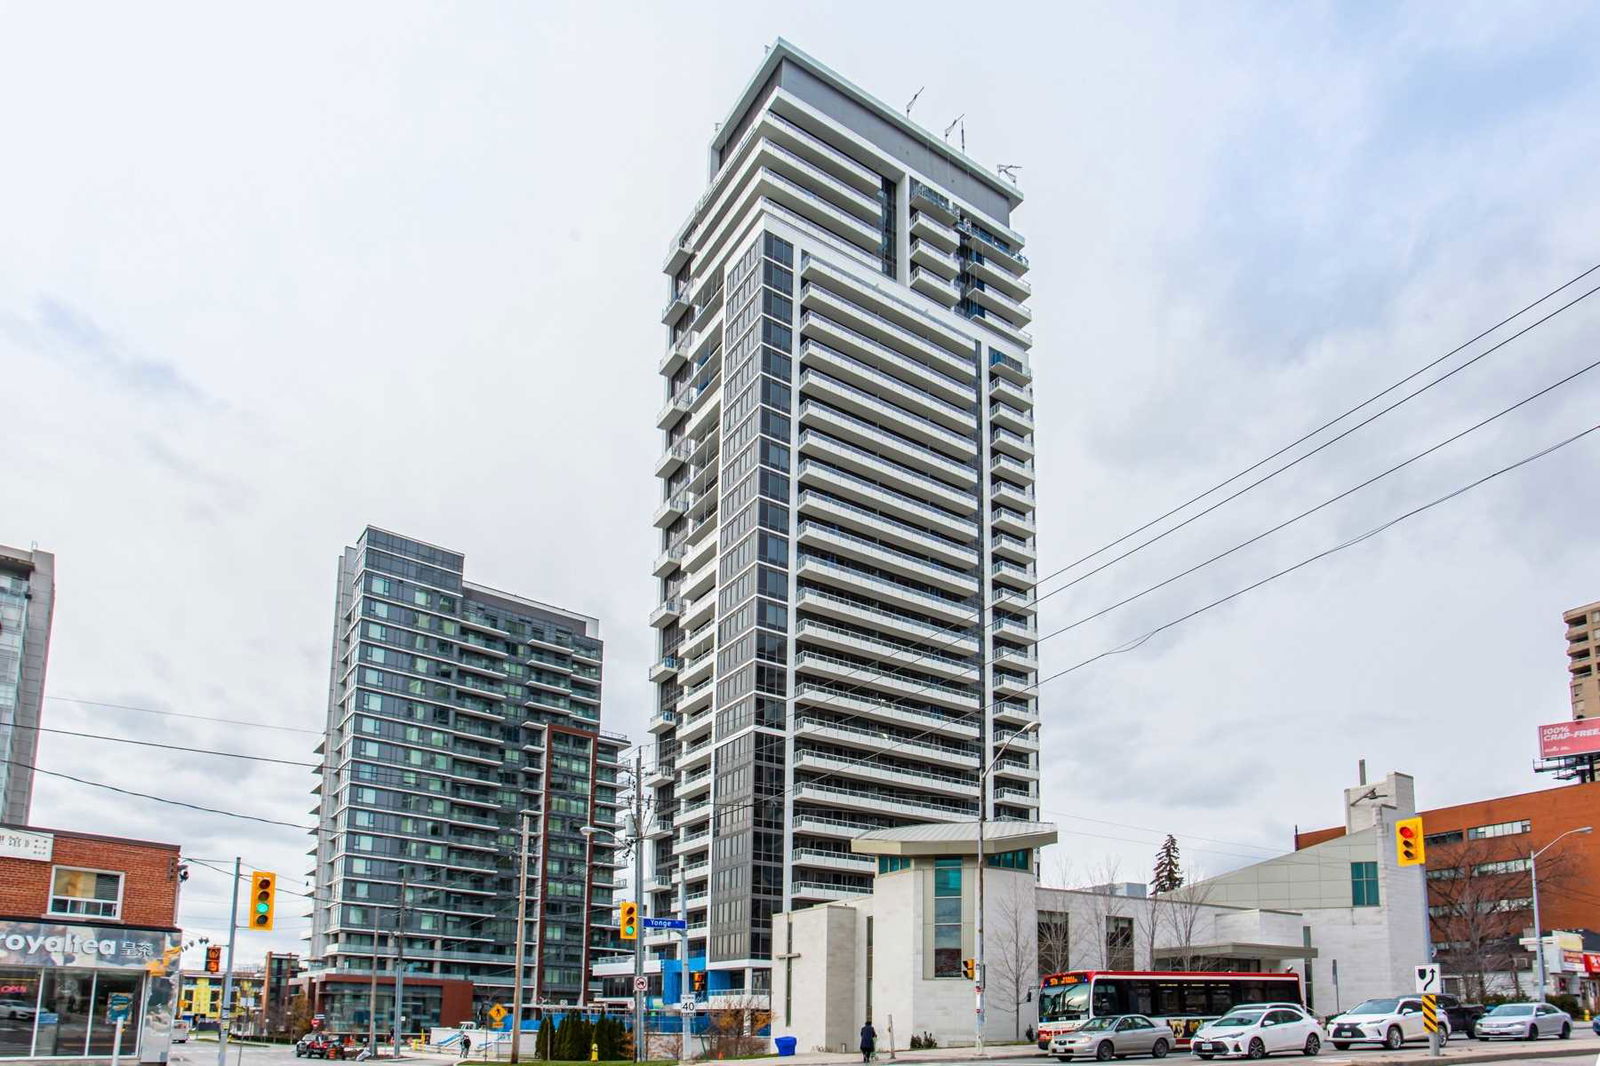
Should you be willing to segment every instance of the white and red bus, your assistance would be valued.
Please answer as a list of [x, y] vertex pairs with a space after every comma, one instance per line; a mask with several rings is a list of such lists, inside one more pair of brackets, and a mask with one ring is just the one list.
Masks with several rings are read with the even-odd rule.
[[1075, 1030], [1092, 1017], [1129, 1013], [1141, 1014], [1172, 1027], [1178, 1046], [1186, 1046], [1192, 1033], [1207, 1021], [1219, 1017], [1236, 1006], [1258, 1003], [1304, 1003], [1301, 979], [1297, 973], [1074, 971], [1047, 975], [1040, 981], [1038, 1047], [1047, 1051], [1051, 1036]]

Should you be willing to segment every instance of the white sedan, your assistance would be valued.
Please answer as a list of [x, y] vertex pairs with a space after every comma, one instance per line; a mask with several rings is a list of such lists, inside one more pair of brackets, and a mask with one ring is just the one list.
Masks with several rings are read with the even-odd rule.
[[1572, 1032], [1571, 1015], [1547, 1003], [1511, 1003], [1497, 1006], [1481, 1017], [1476, 1025], [1476, 1036], [1482, 1042], [1494, 1037], [1505, 1037], [1535, 1040], [1543, 1036], [1553, 1035], [1563, 1039], [1569, 1038]]
[[1244, 1057], [1258, 1059], [1277, 1052], [1296, 1052], [1315, 1057], [1328, 1037], [1318, 1022], [1301, 1008], [1285, 1005], [1275, 1005], [1259, 1009], [1236, 1008], [1225, 1016], [1205, 1024], [1191, 1037], [1190, 1050], [1202, 1060], [1217, 1057]]

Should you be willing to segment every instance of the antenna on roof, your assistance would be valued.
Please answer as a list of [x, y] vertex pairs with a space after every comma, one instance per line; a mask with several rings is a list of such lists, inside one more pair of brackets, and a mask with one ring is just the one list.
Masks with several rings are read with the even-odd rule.
[[924, 90], [925, 86], [918, 89], [906, 106], [904, 111], [909, 119], [913, 107]]
[[[955, 130], [964, 117], [964, 113], [950, 123], [945, 129], [943, 133], [944, 140], [948, 142], [951, 132]], [[963, 137], [964, 135], [964, 126], [963, 128]]]
[[996, 170], [1014, 184], [1017, 183], [1016, 171], [1022, 169], [1021, 165], [1011, 164], [996, 164]]

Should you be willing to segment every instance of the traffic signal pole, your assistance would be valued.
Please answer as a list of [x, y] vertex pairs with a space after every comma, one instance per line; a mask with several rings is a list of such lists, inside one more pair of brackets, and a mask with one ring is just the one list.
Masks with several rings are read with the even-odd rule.
[[[633, 893], [637, 902], [643, 904], [644, 861], [642, 842], [643, 833], [642, 748], [635, 750], [635, 761], [633, 779], [634, 805], [630, 841], [633, 851]], [[646, 1061], [645, 996], [640, 986], [644, 980], [644, 930], [640, 928], [634, 943], [634, 1020], [633, 1031], [634, 1059], [636, 1063]]]
[[241, 858], [236, 856], [230, 907], [230, 928], [227, 949], [227, 960], [219, 1021], [217, 1066], [225, 1066], [227, 1038], [230, 1026], [233, 996], [233, 975], [237, 928], [237, 916], [238, 890], [241, 873]]
[[525, 930], [527, 903], [527, 889], [529, 858], [530, 830], [529, 811], [523, 809], [521, 817], [521, 865], [519, 881], [515, 953], [515, 973], [513, 985], [513, 1025], [509, 1061], [514, 1064], [519, 1062], [520, 1040], [523, 1012], [524, 982]]

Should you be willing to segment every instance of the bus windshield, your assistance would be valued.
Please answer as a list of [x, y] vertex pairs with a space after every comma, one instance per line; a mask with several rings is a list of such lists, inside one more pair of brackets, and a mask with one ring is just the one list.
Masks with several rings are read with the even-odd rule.
[[1043, 1022], [1069, 1021], [1084, 1018], [1088, 1012], [1090, 988], [1088, 982], [1068, 986], [1042, 989], [1040, 997], [1039, 1020]]

